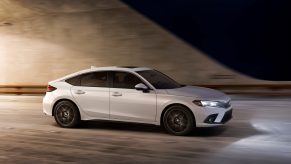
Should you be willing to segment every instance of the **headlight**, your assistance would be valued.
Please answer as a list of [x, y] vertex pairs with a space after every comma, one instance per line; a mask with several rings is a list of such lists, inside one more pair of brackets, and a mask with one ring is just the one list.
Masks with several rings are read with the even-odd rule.
[[204, 107], [219, 107], [223, 108], [225, 107], [224, 103], [218, 101], [214, 101], [200, 100], [194, 100], [193, 103], [199, 106]]

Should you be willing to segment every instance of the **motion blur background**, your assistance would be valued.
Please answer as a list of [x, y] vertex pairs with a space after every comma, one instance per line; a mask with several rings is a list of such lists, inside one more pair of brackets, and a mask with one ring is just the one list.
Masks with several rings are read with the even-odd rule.
[[290, 74], [286, 73], [289, 67], [287, 58], [290, 51], [288, 41], [290, 25], [288, 17], [288, 1], [254, 0], [241, 1], [222, 0], [206, 1], [198, 0], [194, 1], [188, 0], [177, 1], [129, 0], [120, 1], [116, 0], [0, 0], [0, 84], [45, 84], [49, 81], [79, 70], [88, 68], [92, 65], [97, 66], [128, 65], [153, 67], [164, 72], [182, 83], [197, 84], [291, 84], [290, 80]]
[[[291, 164], [291, 110], [291, 76], [290, 72], [291, 6], [290, 0], [0, 0], [0, 142], [0, 163], [113, 163], [196, 163], [215, 164], [219, 161], [226, 164], [243, 163], [252, 163]], [[182, 83], [205, 86], [223, 90], [232, 98], [233, 119], [225, 125], [217, 128], [196, 129], [190, 136], [184, 137], [171, 136], [158, 127], [149, 125], [103, 122], [84, 122], [80, 128], [68, 129], [58, 127], [51, 117], [44, 116], [42, 110], [42, 99], [49, 81], [92, 66], [114, 66], [141, 66], [152, 67], [165, 73]], [[1, 95], [9, 93], [13, 95]]]

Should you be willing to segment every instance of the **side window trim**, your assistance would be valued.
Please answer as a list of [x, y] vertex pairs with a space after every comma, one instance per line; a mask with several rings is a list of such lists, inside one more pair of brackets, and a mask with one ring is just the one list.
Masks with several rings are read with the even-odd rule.
[[107, 72], [108, 84], [109, 88], [113, 88], [113, 77], [114, 71], [109, 71]]

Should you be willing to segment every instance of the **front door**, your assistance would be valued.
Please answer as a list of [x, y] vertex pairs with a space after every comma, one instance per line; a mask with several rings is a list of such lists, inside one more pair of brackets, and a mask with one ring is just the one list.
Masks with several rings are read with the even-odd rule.
[[154, 122], [156, 117], [156, 96], [155, 91], [151, 90], [148, 92], [139, 91], [134, 88], [135, 85], [139, 83], [143, 83], [141, 79], [135, 75], [131, 73], [125, 72], [120, 72], [116, 71], [111, 73], [112, 81], [112, 85], [110, 89], [110, 119], [115, 120], [125, 121], [142, 122]]

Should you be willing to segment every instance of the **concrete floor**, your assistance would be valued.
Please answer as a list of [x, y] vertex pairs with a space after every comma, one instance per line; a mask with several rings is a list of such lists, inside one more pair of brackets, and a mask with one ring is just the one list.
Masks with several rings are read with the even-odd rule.
[[237, 96], [233, 97], [234, 114], [234, 118], [224, 126], [217, 128], [209, 128], [199, 129], [190, 136], [184, 137], [178, 137], [167, 134], [156, 126], [106, 122], [89, 122], [83, 123], [81, 127], [77, 129], [64, 129], [57, 126], [52, 118], [42, 114], [41, 100], [41, 96], [0, 96], [0, 163], [117, 163], [199, 163], [225, 163], [229, 164], [238, 163], [244, 164], [273, 163], [290, 163], [291, 159], [291, 98], [275, 98], [243, 97]]

